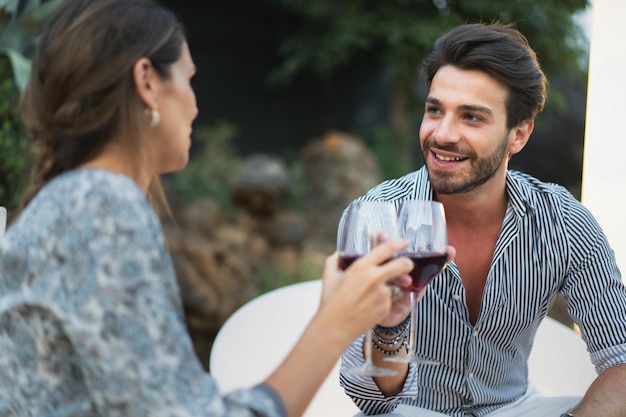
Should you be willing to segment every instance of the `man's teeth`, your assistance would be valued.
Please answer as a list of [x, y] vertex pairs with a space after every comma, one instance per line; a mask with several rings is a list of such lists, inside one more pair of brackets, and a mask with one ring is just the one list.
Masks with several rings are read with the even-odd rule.
[[442, 161], [448, 162], [453, 161], [460, 161], [464, 159], [465, 158], [452, 157], [448, 157], [439, 155], [435, 153], [436, 158]]

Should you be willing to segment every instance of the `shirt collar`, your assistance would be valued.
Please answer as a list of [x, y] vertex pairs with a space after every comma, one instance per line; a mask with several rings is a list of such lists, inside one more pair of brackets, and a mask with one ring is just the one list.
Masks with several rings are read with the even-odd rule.
[[[508, 170], [506, 174], [506, 181], [505, 185], [509, 200], [509, 205], [517, 216], [522, 217], [533, 210], [530, 197], [531, 194], [528, 185], [519, 178], [520, 174], [514, 171]], [[414, 193], [416, 199], [433, 200], [433, 191], [429, 180], [427, 171], [424, 165], [419, 170], [415, 171], [415, 175], [414, 180], [416, 185]], [[422, 187], [416, 186], [421, 183]]]
[[530, 197], [531, 193], [528, 185], [526, 182], [520, 181], [519, 174], [514, 171], [508, 170], [506, 174], [506, 185], [505, 185], [509, 200], [509, 205], [514, 211], [517, 216], [522, 217], [528, 214], [532, 214], [533, 208]]

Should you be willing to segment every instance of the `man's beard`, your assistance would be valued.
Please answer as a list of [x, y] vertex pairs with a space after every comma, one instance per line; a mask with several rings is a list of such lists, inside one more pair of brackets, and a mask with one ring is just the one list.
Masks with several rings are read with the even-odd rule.
[[[427, 166], [429, 177], [433, 191], [440, 194], [455, 194], [468, 192], [484, 184], [492, 178], [508, 158], [507, 154], [509, 142], [506, 136], [500, 143], [493, 153], [484, 158], [477, 159], [475, 153], [471, 153], [467, 157], [471, 165], [471, 172], [463, 174], [434, 170]], [[455, 153], [462, 154], [456, 145], [450, 146], [438, 146], [437, 149], [444, 150]], [[427, 155], [431, 152], [429, 141], [426, 141], [422, 150], [424, 156], [424, 160], [428, 161]]]

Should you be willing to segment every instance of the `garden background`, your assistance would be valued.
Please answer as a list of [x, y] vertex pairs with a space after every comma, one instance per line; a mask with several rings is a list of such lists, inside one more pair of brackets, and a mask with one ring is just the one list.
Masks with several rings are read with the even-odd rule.
[[[528, 37], [550, 81], [548, 104], [525, 151], [511, 159], [510, 167], [565, 186], [580, 199], [589, 44], [578, 18], [589, 9], [588, 0], [522, 0], [508, 1], [482, 0], [341, 0], [204, 0], [162, 1], [178, 15], [187, 29], [189, 46], [199, 71], [193, 81], [200, 113], [195, 123], [189, 168], [180, 173], [164, 176], [164, 183], [173, 211], [173, 220], [164, 219], [165, 232], [181, 286], [188, 322], [199, 355], [205, 364], [213, 337], [226, 318], [241, 304], [260, 293], [285, 284], [319, 277], [323, 258], [334, 247], [333, 229], [345, 204], [377, 182], [416, 169], [421, 165], [417, 136], [425, 91], [417, 70], [420, 62], [440, 33], [467, 21], [511, 21]], [[27, 79], [29, 61], [41, 22], [62, 0], [0, 0], [0, 204], [8, 208], [10, 222], [19, 212], [19, 196], [25, 185], [31, 161], [26, 136], [19, 120], [18, 97]], [[551, 314], [568, 323], [568, 317], [557, 307]]]

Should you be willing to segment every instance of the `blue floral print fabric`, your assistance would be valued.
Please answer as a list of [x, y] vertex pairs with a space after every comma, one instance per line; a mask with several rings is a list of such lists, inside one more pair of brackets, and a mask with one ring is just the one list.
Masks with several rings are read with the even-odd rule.
[[157, 216], [142, 192], [128, 177], [101, 170], [82, 169], [63, 174], [44, 187], [0, 239], [0, 416], [74, 417], [85, 416], [116, 417], [285, 416], [283, 403], [272, 388], [264, 384], [222, 396], [216, 383], [202, 367], [196, 355], [185, 324], [178, 286]]

